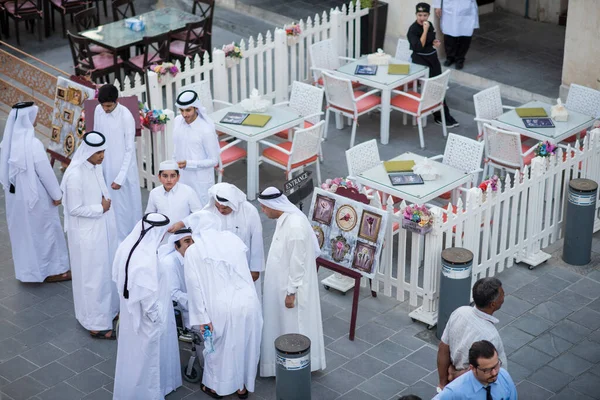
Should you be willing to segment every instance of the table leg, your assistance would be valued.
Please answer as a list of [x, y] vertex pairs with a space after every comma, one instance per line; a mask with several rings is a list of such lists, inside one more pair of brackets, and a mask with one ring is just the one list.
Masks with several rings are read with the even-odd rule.
[[339, 130], [343, 129], [344, 128], [344, 124], [343, 117], [340, 113], [335, 113], [336, 128]]
[[391, 89], [384, 89], [381, 93], [381, 108], [380, 131], [380, 138], [381, 144], [385, 145], [389, 143], [390, 113], [391, 109], [390, 105], [391, 99]]
[[43, 17], [44, 21], [45, 37], [49, 37], [51, 34], [51, 26], [50, 15], [51, 11], [50, 4], [50, 0], [43, 0], [43, 12], [44, 16]]
[[258, 189], [258, 142], [252, 141], [248, 141], [247, 144], [247, 196], [248, 200], [255, 200]]
[[350, 328], [349, 335], [349, 340], [353, 341], [355, 336], [358, 304], [360, 292], [360, 288], [361, 276], [355, 278], [355, 283], [354, 290], [352, 307], [351, 314]]

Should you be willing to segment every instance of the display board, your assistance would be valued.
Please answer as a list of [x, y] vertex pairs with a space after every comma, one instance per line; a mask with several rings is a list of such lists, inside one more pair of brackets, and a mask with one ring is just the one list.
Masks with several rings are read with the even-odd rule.
[[379, 267], [379, 260], [384, 240], [388, 216], [386, 212], [382, 210], [319, 188], [315, 188], [308, 217], [319, 242], [321, 253], [320, 257], [360, 273], [364, 276], [372, 278]]
[[51, 139], [47, 148], [57, 154], [70, 159], [75, 150], [79, 145], [85, 132], [85, 124], [84, 101], [95, 97], [95, 90], [62, 77], [58, 77], [55, 98], [54, 107], [52, 116]]

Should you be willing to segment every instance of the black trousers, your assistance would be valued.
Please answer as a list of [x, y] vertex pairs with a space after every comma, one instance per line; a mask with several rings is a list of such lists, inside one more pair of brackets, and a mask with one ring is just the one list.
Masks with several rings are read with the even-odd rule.
[[[441, 66], [436, 52], [430, 55], [421, 55], [414, 52], [412, 54], [412, 61], [413, 63], [429, 67], [429, 78], [434, 78], [432, 77], [439, 76], [442, 72]], [[451, 118], [450, 112], [445, 99], [443, 104], [446, 121]], [[434, 118], [441, 121], [441, 113], [438, 111], [434, 113]]]
[[456, 37], [448, 35], [444, 35], [444, 45], [446, 53], [446, 58], [450, 61], [460, 63], [458, 62], [464, 63], [466, 55], [471, 44], [472, 36], [462, 36]]

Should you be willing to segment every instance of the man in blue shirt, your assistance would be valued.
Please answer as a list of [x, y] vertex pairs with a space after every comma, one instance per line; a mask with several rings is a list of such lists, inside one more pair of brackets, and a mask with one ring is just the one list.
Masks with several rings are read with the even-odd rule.
[[494, 346], [490, 341], [483, 340], [473, 343], [469, 351], [469, 371], [454, 380], [444, 387], [444, 390], [437, 395], [433, 400], [517, 400], [517, 393], [515, 385], [512, 379], [506, 370], [501, 368], [502, 363]]

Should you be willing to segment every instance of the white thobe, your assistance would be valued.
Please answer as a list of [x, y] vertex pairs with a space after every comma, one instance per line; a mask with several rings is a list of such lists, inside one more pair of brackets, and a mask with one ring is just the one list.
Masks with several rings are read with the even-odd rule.
[[[266, 264], [264, 279], [263, 308], [264, 325], [261, 352], [260, 373], [262, 377], [275, 376], [276, 368], [276, 354], [274, 342], [281, 334], [298, 333], [308, 337], [311, 341], [311, 372], [326, 368], [325, 350], [321, 314], [315, 254], [313, 247], [313, 239], [314, 233], [306, 218], [296, 214], [284, 213], [278, 218], [276, 227]], [[285, 308], [285, 298], [288, 293], [295, 293], [296, 303], [293, 308]]]
[[174, 120], [174, 150], [173, 159], [176, 161], [186, 161], [186, 167], [180, 171], [181, 176], [180, 182], [188, 185], [195, 190], [203, 207], [208, 203], [208, 190], [215, 182], [215, 174], [214, 169], [218, 162], [220, 155], [220, 149], [218, 141], [218, 137], [212, 125], [208, 123], [199, 115], [191, 124], [187, 124], [180, 114]]
[[113, 328], [113, 320], [119, 309], [118, 295], [112, 279], [112, 263], [117, 246], [115, 221], [112, 209], [104, 213], [101, 201], [103, 193], [108, 193], [100, 166], [95, 166], [87, 161], [75, 169], [66, 182], [66, 189], [69, 202], [67, 211], [69, 215], [67, 230], [71, 265], [73, 294], [76, 318], [85, 329], [92, 330], [109, 330]]
[[182, 315], [184, 326], [190, 328], [189, 320], [188, 301], [188, 297], [184, 272], [184, 257], [177, 251], [173, 251], [160, 260], [160, 267], [164, 269], [169, 279], [169, 284], [172, 302], [173, 301], [177, 302], [182, 313]]
[[[113, 400], [163, 400], [165, 396], [182, 385], [180, 358], [175, 317], [170, 295], [168, 272], [159, 265], [158, 271], [149, 271], [149, 273], [158, 273], [158, 290], [148, 297], [134, 305], [128, 304], [129, 300], [121, 296], [120, 303], [119, 332], [117, 357], [113, 395]], [[133, 313], [137, 313], [141, 321], [138, 333], [134, 330]], [[140, 290], [133, 281], [129, 287], [130, 297], [134, 290]]]
[[441, 29], [443, 34], [455, 37], [464, 36], [473, 36], [473, 30], [479, 28], [478, 8], [476, 0], [443, 0], [443, 5], [441, 0], [433, 0], [432, 4], [432, 8], [442, 8]]
[[[94, 130], [103, 134], [106, 138], [107, 147], [102, 165], [105, 179], [112, 201], [112, 205], [117, 223], [117, 229], [118, 241], [121, 242], [131, 231], [142, 216], [142, 208], [141, 195], [135, 145], [135, 122], [134, 118], [127, 108], [118, 103], [116, 107], [112, 112], [107, 114], [100, 105], [96, 106], [94, 117]], [[113, 182], [122, 186], [119, 190], [114, 190], [110, 187]]]
[[167, 192], [162, 185], [153, 189], [150, 193], [146, 209], [146, 213], [157, 212], [167, 216], [169, 218], [171, 225], [179, 221], [181, 221], [192, 213], [202, 209], [202, 205], [195, 191], [190, 186], [178, 182], [171, 190]]
[[[248, 267], [243, 262], [236, 265], [204, 258], [203, 251], [197, 243], [186, 249], [185, 264], [185, 277], [188, 289], [190, 322], [191, 326], [202, 325], [212, 322], [213, 328], [213, 340], [214, 352], [210, 353], [205, 349], [203, 354], [205, 359], [202, 383], [222, 395], [228, 395], [245, 387], [248, 391], [253, 392], [260, 353], [262, 323], [261, 308]], [[241, 241], [236, 244], [232, 235], [228, 241], [231, 245], [231, 251], [245, 248]]]
[[[221, 214], [216, 207], [210, 207], [206, 209], [220, 218], [222, 230], [228, 231], [233, 233], [241, 239], [249, 250], [246, 253], [248, 263], [250, 271], [255, 272], [262, 272], [264, 269], [264, 249], [262, 231], [263, 233], [262, 223], [257, 209], [250, 202], [246, 201], [240, 205], [240, 209], [227, 215]], [[261, 286], [262, 276], [254, 282], [259, 300], [262, 299], [262, 291]]]
[[32, 148], [27, 150], [32, 152], [37, 183], [38, 200], [31, 210], [29, 206], [28, 199], [24, 198], [23, 187], [28, 184], [26, 173], [16, 174], [15, 194], [5, 190], [6, 212], [8, 231], [12, 247], [12, 253], [16, 278], [22, 282], [42, 282], [49, 276], [60, 274], [69, 270], [69, 263], [66, 243], [57, 208], [51, 201], [62, 199], [62, 193], [55, 175], [45, 153], [43, 145], [38, 139], [34, 137]]

